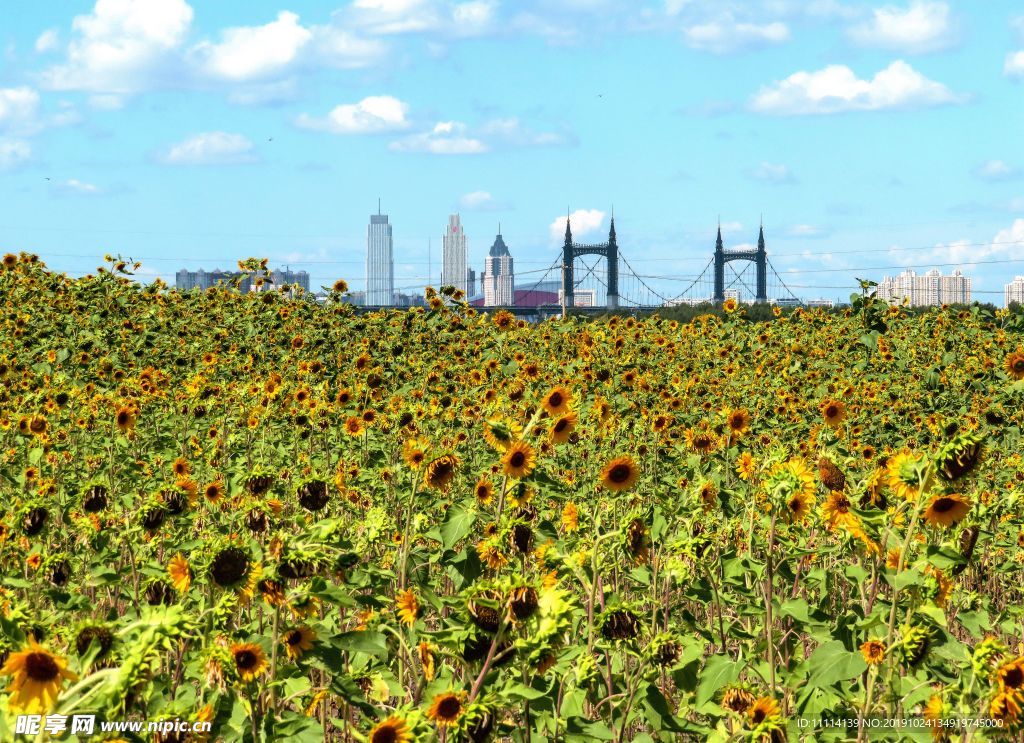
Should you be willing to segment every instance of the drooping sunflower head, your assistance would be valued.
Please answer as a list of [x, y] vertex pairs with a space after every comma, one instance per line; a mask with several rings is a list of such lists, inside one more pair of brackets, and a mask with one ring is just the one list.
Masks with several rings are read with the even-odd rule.
[[248, 576], [251, 564], [249, 553], [237, 547], [226, 547], [215, 554], [210, 566], [210, 576], [219, 587], [226, 588], [234, 587], [244, 582]]
[[446, 490], [456, 476], [459, 463], [458, 458], [453, 454], [445, 454], [431, 461], [425, 468], [424, 484], [428, 487], [441, 491]]
[[974, 470], [982, 457], [983, 449], [982, 443], [984, 438], [980, 433], [962, 433], [942, 446], [936, 455], [936, 463], [943, 478], [951, 482], [957, 481]]

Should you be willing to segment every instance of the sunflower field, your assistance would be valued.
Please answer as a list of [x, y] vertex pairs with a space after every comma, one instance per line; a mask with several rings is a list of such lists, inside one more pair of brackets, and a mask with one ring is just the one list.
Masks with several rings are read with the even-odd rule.
[[858, 293], [844, 312], [796, 310], [754, 323], [734, 304], [685, 324], [653, 316], [552, 320], [528, 325], [506, 312], [480, 314], [447, 294], [428, 291], [429, 307], [360, 315], [345, 301], [343, 281], [321, 303], [267, 291], [243, 294], [223, 288], [183, 294], [132, 280], [133, 264], [116, 259], [93, 276], [71, 279], [26, 254], [5, 256], [0, 271], [0, 741], [15, 741], [18, 715], [95, 715], [98, 720], [179, 720], [208, 723], [201, 732], [53, 734], [52, 739], [190, 741], [663, 741], [1020, 740], [1024, 724], [1024, 447], [1024, 317], [1005, 311], [957, 307], [913, 315]]

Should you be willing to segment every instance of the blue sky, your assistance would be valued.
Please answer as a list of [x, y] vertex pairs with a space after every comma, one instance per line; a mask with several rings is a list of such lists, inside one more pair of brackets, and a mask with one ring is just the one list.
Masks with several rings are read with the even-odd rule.
[[[106, 251], [141, 258], [144, 276], [171, 276], [178, 267], [230, 267], [237, 258], [256, 255], [309, 270], [316, 286], [346, 276], [356, 289], [363, 285], [366, 224], [380, 197], [394, 227], [397, 286], [425, 284], [429, 239], [437, 284], [441, 236], [449, 213], [460, 211], [469, 236], [471, 265], [479, 269], [499, 223], [521, 271], [551, 264], [568, 206], [577, 236], [594, 240], [605, 233], [613, 204], [622, 253], [643, 274], [679, 277], [699, 272], [710, 256], [719, 217], [728, 247], [754, 242], [762, 214], [771, 261], [803, 297], [846, 297], [856, 275], [879, 279], [895, 266], [962, 268], [975, 277], [976, 298], [1002, 302], [1002, 284], [1024, 271], [1024, 10], [1019, 0], [856, 2], [852, 0], [249, 0], [63, 0], [59, 3], [6, 3], [0, 25], [0, 249], [36, 251], [52, 267], [77, 275], [93, 270]], [[680, 281], [651, 282], [668, 294]]]

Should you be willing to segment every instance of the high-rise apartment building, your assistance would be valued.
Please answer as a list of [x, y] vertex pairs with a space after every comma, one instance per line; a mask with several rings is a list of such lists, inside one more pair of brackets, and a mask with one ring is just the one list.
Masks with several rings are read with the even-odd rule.
[[467, 239], [461, 224], [460, 215], [456, 214], [449, 217], [447, 230], [443, 238], [443, 248], [441, 286], [453, 286], [467, 296], [470, 294], [467, 284], [467, 266], [468, 250]]
[[188, 291], [194, 289], [206, 290], [219, 284], [227, 288], [234, 288], [234, 279], [241, 278], [237, 289], [244, 293], [249, 292], [252, 285], [252, 274], [236, 271], [224, 271], [218, 268], [211, 271], [200, 269], [196, 271], [190, 271], [186, 269], [182, 269], [176, 272], [176, 290], [181, 291]]
[[489, 306], [511, 306], [515, 304], [514, 277], [513, 259], [507, 246], [504, 241], [500, 229], [486, 259], [483, 276], [483, 283], [484, 305]]
[[369, 306], [391, 306], [394, 302], [393, 249], [392, 227], [388, 221], [388, 216], [381, 214], [379, 209], [377, 214], [370, 217], [367, 234], [366, 283], [365, 304]]
[[1016, 276], [1011, 283], [1004, 286], [1004, 294], [1005, 306], [1008, 307], [1013, 303], [1024, 305], [1024, 276]]
[[886, 277], [878, 284], [876, 296], [880, 299], [895, 303], [907, 302], [912, 306], [938, 306], [944, 304], [968, 304], [971, 300], [971, 278], [963, 275], [958, 269], [948, 276], [942, 276], [938, 269], [933, 269], [920, 276], [910, 268], [894, 277]]

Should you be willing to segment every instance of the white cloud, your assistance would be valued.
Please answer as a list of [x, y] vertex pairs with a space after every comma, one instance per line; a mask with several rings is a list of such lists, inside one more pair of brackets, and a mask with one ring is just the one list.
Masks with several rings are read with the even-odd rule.
[[392, 151], [424, 153], [446, 155], [480, 154], [488, 152], [489, 148], [483, 141], [469, 134], [467, 126], [463, 122], [450, 121], [437, 123], [430, 131], [412, 135], [390, 143]]
[[534, 132], [524, 127], [517, 117], [507, 117], [490, 120], [480, 128], [480, 133], [485, 139], [492, 140], [505, 145], [523, 147], [560, 145], [567, 142], [567, 138], [560, 134], [548, 132]]
[[48, 29], [39, 35], [36, 40], [34, 46], [36, 52], [42, 54], [48, 53], [56, 50], [59, 45], [59, 33], [57, 29]]
[[26, 86], [14, 88], [0, 88], [0, 131], [20, 133], [28, 133], [38, 128], [38, 113], [40, 98], [37, 92]]
[[324, 131], [336, 134], [359, 134], [385, 132], [400, 130], [408, 127], [409, 123], [407, 119], [408, 105], [395, 97], [389, 96], [370, 96], [357, 103], [338, 105], [324, 117], [314, 117], [302, 113], [296, 120], [296, 125], [302, 128]]
[[575, 141], [572, 136], [550, 132], [535, 132], [523, 126], [519, 119], [514, 117], [492, 119], [473, 129], [462, 122], [455, 121], [439, 122], [430, 131], [408, 136], [391, 144], [391, 150], [406, 152], [426, 152], [436, 154], [481, 154], [497, 148], [541, 147], [560, 145]]
[[452, 19], [462, 33], [468, 32], [479, 32], [489, 27], [493, 20], [496, 3], [492, 0], [474, 0], [469, 2], [465, 2], [454, 6], [452, 13]]
[[854, 42], [863, 46], [886, 49], [906, 53], [923, 53], [936, 51], [950, 47], [956, 40], [956, 32], [948, 3], [929, 0], [913, 0], [908, 7], [885, 6], [874, 10], [870, 21], [853, 27], [849, 31], [849, 36]]
[[232, 82], [267, 78], [284, 70], [294, 63], [301, 51], [313, 38], [313, 33], [299, 23], [299, 15], [282, 10], [274, 21], [261, 26], [236, 27], [223, 30], [221, 43], [202, 42], [192, 49], [192, 54], [207, 75]]
[[29, 160], [32, 154], [31, 145], [27, 142], [20, 140], [0, 139], [0, 171], [5, 170], [11, 170], [21, 165]]
[[494, 29], [498, 0], [469, 0], [461, 3], [450, 0], [354, 0], [345, 17], [346, 27], [359, 27], [374, 35], [389, 35], [411, 33], [427, 33], [455, 38], [479, 36]]
[[869, 80], [859, 79], [849, 67], [842, 65], [831, 65], [817, 72], [800, 71], [779, 82], [764, 87], [752, 98], [751, 107], [756, 112], [780, 115], [827, 114], [849, 111], [866, 111], [915, 108], [962, 102], [963, 97], [955, 94], [943, 84], [927, 79], [902, 60], [896, 60]]
[[1004, 63], [1004, 74], [1009, 77], [1014, 78], [1024, 79], [1024, 50], [1008, 53]]
[[786, 165], [763, 162], [760, 165], [748, 172], [749, 176], [753, 179], [770, 183], [780, 184], [791, 183], [795, 182], [795, 178]]
[[54, 183], [51, 188], [55, 194], [62, 195], [96, 196], [102, 194], [102, 189], [94, 184], [74, 179], [70, 179], [63, 181]]
[[68, 46], [66, 63], [45, 70], [42, 77], [46, 87], [59, 90], [82, 90], [100, 93], [130, 94], [136, 92], [161, 74], [161, 67], [184, 42], [193, 18], [193, 10], [185, 0], [97, 0], [91, 14], [76, 16], [71, 24], [75, 34]]
[[778, 21], [766, 24], [738, 23], [731, 19], [709, 22], [688, 26], [683, 32], [685, 42], [693, 49], [718, 53], [725, 53], [779, 44], [789, 41], [791, 37], [789, 29], [784, 23]]
[[353, 22], [364, 27], [376, 34], [393, 34], [428, 31], [437, 28], [441, 22], [441, 15], [432, 0], [356, 0], [352, 4]]
[[962, 267], [976, 265], [978, 261], [1004, 255], [1011, 257], [1019, 255], [1024, 242], [1024, 218], [1017, 218], [1010, 226], [997, 232], [990, 242], [980, 244], [976, 241], [963, 239], [948, 243], [938, 244], [931, 252], [931, 260], [935, 262], [957, 264]]
[[387, 51], [387, 45], [378, 40], [359, 37], [345, 29], [334, 25], [311, 26], [312, 37], [311, 54], [315, 61], [326, 66], [342, 69], [354, 69], [366, 67], [383, 59]]
[[984, 180], [996, 181], [1003, 180], [1009, 180], [1017, 177], [1020, 173], [1019, 169], [1009, 164], [1002, 160], [989, 160], [978, 167], [975, 171], [975, 175]]
[[235, 164], [251, 162], [255, 159], [253, 143], [243, 135], [217, 131], [198, 134], [167, 149], [160, 159], [167, 164], [185, 164], [192, 165], [215, 164]]
[[796, 238], [814, 238], [823, 236], [825, 232], [822, 228], [807, 224], [797, 224], [790, 227], [786, 232], [788, 236]]
[[[582, 209], [569, 213], [569, 221], [574, 239], [594, 232], [600, 229], [607, 213], [596, 209]], [[566, 216], [559, 216], [549, 225], [549, 232], [552, 242], [559, 243], [564, 241], [566, 226]]]
[[464, 210], [481, 212], [500, 211], [507, 209], [508, 205], [495, 199], [491, 193], [487, 191], [480, 190], [471, 192], [464, 195], [460, 199], [459, 204]]

